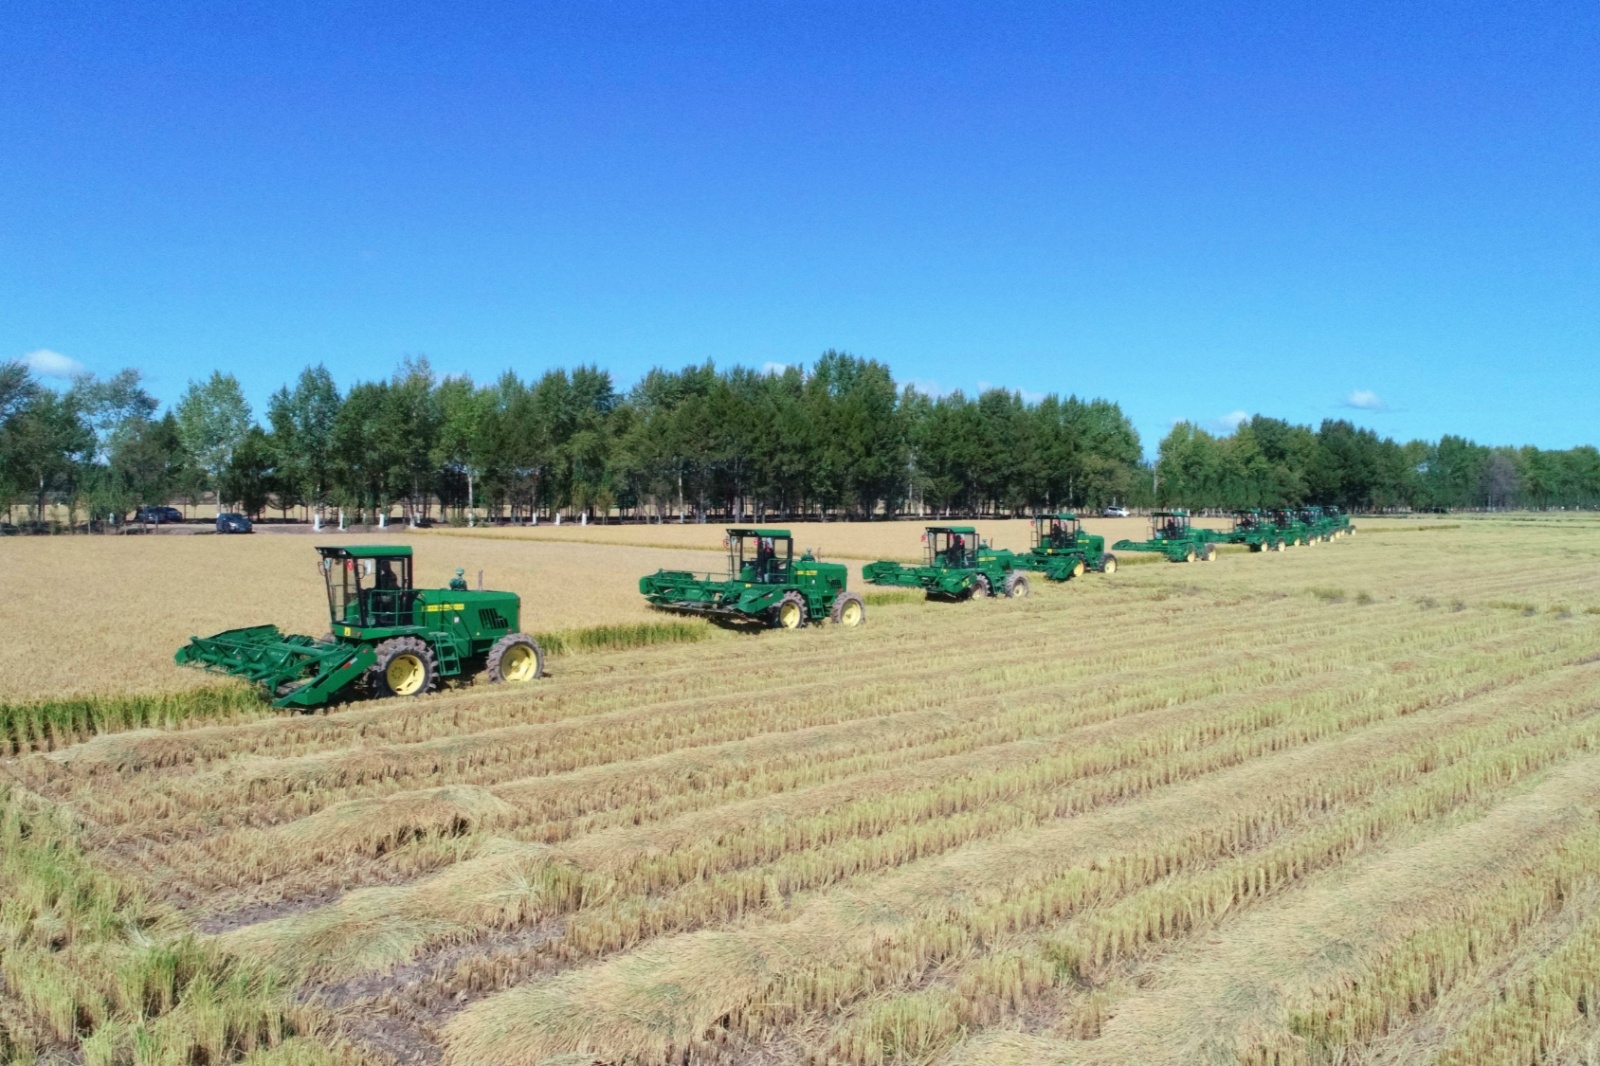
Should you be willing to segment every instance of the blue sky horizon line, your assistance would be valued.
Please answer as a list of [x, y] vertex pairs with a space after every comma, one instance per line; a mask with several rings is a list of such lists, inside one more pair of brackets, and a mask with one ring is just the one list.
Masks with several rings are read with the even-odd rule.
[[451, 8], [397, 5], [16, 0], [0, 51], [0, 359], [56, 352], [99, 373], [135, 366], [164, 403], [216, 368], [235, 372], [255, 408], [304, 365], [325, 362], [341, 385], [387, 377], [405, 353], [427, 353], [442, 375], [599, 364], [626, 386], [652, 367], [809, 362], [829, 347], [882, 361], [902, 380], [1114, 399], [1151, 450], [1175, 418], [1223, 428], [1243, 410], [1306, 425], [1341, 416], [1400, 440], [1459, 435], [1487, 444], [1563, 448], [1600, 442], [1600, 67], [1600, 4], [1380, 4], [1037, 5], [1010, 0], [933, 0], [926, 4], [704, 0], [688, 7], [631, 0], [482, 0]]

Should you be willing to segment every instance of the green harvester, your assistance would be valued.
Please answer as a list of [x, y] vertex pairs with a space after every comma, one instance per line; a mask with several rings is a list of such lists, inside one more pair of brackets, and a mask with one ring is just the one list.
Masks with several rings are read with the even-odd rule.
[[640, 579], [639, 590], [656, 608], [703, 615], [730, 621], [755, 623], [789, 630], [826, 619], [849, 628], [865, 622], [865, 603], [860, 595], [847, 589], [848, 571], [844, 565], [819, 561], [809, 550], [795, 560], [792, 535], [785, 529], [731, 528], [727, 530], [728, 570], [726, 576], [664, 569]]
[[881, 586], [924, 589], [926, 597], [949, 600], [963, 600], [978, 596], [993, 596], [1001, 592], [1012, 598], [1024, 598], [1030, 593], [1027, 578], [1016, 566], [1016, 558], [1009, 550], [995, 549], [981, 541], [975, 529], [969, 526], [928, 526], [923, 536], [925, 557], [923, 565], [909, 567], [895, 561], [879, 561], [864, 566], [862, 575], [868, 583]]
[[519, 631], [521, 597], [510, 592], [469, 590], [461, 569], [446, 589], [416, 589], [412, 583], [412, 550], [407, 546], [317, 547], [329, 602], [331, 631], [320, 639], [281, 632], [273, 624], [230, 630], [205, 638], [195, 637], [175, 654], [175, 661], [242, 677], [263, 686], [275, 707], [316, 708], [362, 687], [379, 696], [416, 696], [433, 690], [442, 679], [470, 677], [483, 669], [492, 683], [525, 683], [543, 676], [544, 654], [535, 639]]
[[1278, 531], [1278, 535], [1286, 546], [1293, 547], [1309, 545], [1314, 539], [1311, 522], [1301, 518], [1301, 512], [1295, 509], [1275, 509], [1269, 512], [1270, 519]]
[[1282, 551], [1285, 543], [1270, 515], [1258, 509], [1234, 511], [1233, 529], [1229, 531], [1203, 531], [1214, 543], [1244, 544], [1253, 552]]
[[1149, 552], [1162, 554], [1171, 562], [1213, 561], [1217, 547], [1209, 540], [1210, 532], [1193, 528], [1187, 510], [1154, 511], [1150, 516], [1151, 536], [1146, 541], [1121, 540], [1113, 546], [1115, 551]]
[[1104, 537], [1087, 533], [1074, 513], [1035, 515], [1032, 525], [1032, 546], [1028, 552], [1015, 554], [1013, 564], [1016, 569], [1042, 573], [1049, 580], [1059, 582], [1080, 576], [1088, 569], [1108, 574], [1115, 573], [1117, 562], [1115, 555], [1106, 551]]

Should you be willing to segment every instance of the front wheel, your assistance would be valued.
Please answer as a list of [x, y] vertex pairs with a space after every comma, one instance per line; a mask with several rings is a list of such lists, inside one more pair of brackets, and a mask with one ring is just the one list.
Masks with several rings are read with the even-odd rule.
[[544, 654], [539, 644], [530, 636], [520, 633], [512, 633], [501, 638], [492, 647], [487, 657], [486, 668], [488, 678], [491, 683], [524, 683], [537, 679], [543, 675]]
[[1216, 550], [1215, 546], [1207, 544], [1200, 555], [1202, 561], [1208, 563], [1213, 562], [1216, 556]]
[[1081, 558], [1074, 561], [1071, 571], [1071, 576], [1075, 579], [1081, 577], [1087, 569], [1084, 562]]
[[866, 610], [863, 598], [857, 593], [846, 591], [840, 593], [835, 599], [831, 609], [830, 616], [833, 623], [849, 628], [860, 626], [866, 619]]
[[432, 650], [426, 642], [414, 637], [397, 637], [383, 642], [376, 647], [376, 660], [370, 671], [377, 694], [382, 697], [397, 696], [407, 697], [421, 695], [431, 690], [437, 682], [437, 670]]
[[[1005, 593], [1008, 598], [1019, 599], [1027, 598], [1030, 594], [1030, 586], [1025, 576], [1020, 573], [1013, 573], [1007, 577], [1005, 584]], [[1078, 565], [1081, 573], [1081, 560]]]
[[1101, 568], [1101, 572], [1108, 575], [1115, 573], [1118, 565], [1116, 557], [1111, 554], [1106, 554], [1103, 558]]
[[1197, 556], [1197, 554], [1193, 548], [1188, 548], [1181, 560], [1185, 563], [1195, 563]]
[[784, 594], [778, 603], [772, 610], [772, 622], [775, 628], [794, 630], [803, 627], [807, 620], [807, 609], [803, 598], [799, 593], [791, 591]]
[[973, 578], [969, 595], [974, 598], [983, 597], [989, 597], [993, 595], [992, 587], [987, 577], [981, 573]]

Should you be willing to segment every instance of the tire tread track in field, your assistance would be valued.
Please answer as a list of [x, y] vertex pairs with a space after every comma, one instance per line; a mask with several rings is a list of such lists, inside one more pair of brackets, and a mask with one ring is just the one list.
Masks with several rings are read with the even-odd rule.
[[[879, 1066], [1147, 1062], [1446, 1064], [1529, 1061], [1529, 1047], [1565, 1066], [1600, 1048], [1588, 984], [1600, 942], [1600, 832], [1600, 546], [1593, 521], [1372, 521], [1358, 539], [1264, 555], [1228, 550], [1214, 564], [1154, 564], [1037, 589], [1029, 600], [874, 607], [867, 627], [751, 635], [717, 632], [704, 642], [566, 657], [533, 689], [475, 688], [301, 716], [117, 733], [3, 762], [5, 777], [65, 815], [95, 863], [207, 932], [206, 945], [275, 969], [357, 1046], [383, 1059], [505, 1066]], [[0, 1025], [36, 1026], [26, 1002], [0, 992]], [[633, 558], [639, 549], [585, 548], [562, 538], [560, 558]], [[510, 565], [535, 542], [509, 537], [486, 548]]]

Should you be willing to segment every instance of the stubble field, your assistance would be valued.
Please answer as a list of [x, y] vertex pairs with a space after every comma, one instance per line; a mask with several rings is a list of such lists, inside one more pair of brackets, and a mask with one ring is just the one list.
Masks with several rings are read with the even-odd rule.
[[[1364, 521], [1356, 538], [1266, 556], [1227, 550], [1214, 564], [1140, 566], [1037, 590], [1028, 601], [874, 604], [865, 627], [747, 635], [716, 630], [698, 643], [563, 657], [534, 689], [477, 689], [303, 717], [264, 717], [122, 732], [5, 759], [5, 817], [0, 845], [0, 1056], [48, 1061], [317, 1063], [358, 1060], [556, 1066], [631, 1064], [1416, 1063], [1593, 1063], [1600, 1042], [1600, 524], [1586, 517]], [[651, 528], [629, 543], [570, 543], [573, 532], [417, 537], [426, 581], [464, 564], [509, 587], [521, 552], [537, 584], [561, 564], [597, 575], [567, 600], [524, 589], [533, 617], [573, 605], [569, 627], [641, 613], [632, 582], [642, 570], [709, 559]], [[180, 634], [263, 620], [310, 629], [321, 601], [305, 538], [261, 538], [304, 554], [303, 575], [263, 589], [236, 582], [238, 601]], [[917, 553], [915, 526], [825, 527], [824, 552], [845, 559]], [[212, 540], [158, 560], [169, 572], [212, 574], [238, 542]], [[116, 650], [123, 640], [106, 611], [63, 619], [58, 632]], [[132, 565], [104, 577], [106, 604], [147, 596]], [[36, 619], [60, 591], [60, 580], [16, 588]], [[155, 601], [189, 612], [201, 598], [193, 581]], [[886, 528], [906, 547], [882, 551]]]

